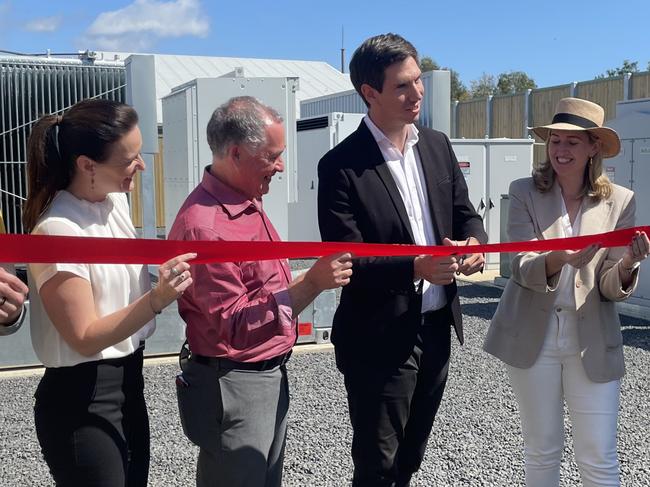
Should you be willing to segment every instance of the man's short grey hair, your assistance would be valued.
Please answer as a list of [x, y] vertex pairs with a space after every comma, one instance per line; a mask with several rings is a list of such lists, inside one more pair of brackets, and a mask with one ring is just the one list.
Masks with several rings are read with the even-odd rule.
[[233, 97], [215, 110], [212, 115], [207, 126], [207, 140], [212, 153], [218, 157], [224, 157], [231, 145], [244, 145], [254, 153], [266, 142], [266, 126], [273, 123], [280, 123], [284, 120], [275, 109], [262, 103], [254, 97], [249, 96]]

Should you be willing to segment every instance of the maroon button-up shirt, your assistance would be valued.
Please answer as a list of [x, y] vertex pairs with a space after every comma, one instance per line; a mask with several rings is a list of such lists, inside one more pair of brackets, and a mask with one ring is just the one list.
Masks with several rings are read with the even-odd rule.
[[[291, 277], [287, 260], [269, 260], [265, 261], [201, 264], [191, 265], [193, 283], [178, 300], [179, 312], [186, 324], [186, 334], [192, 352], [201, 355], [226, 358], [242, 362], [254, 362], [269, 359], [288, 352], [295, 343], [297, 336], [296, 323], [293, 319], [288, 287]], [[261, 201], [248, 199], [219, 180], [206, 168], [201, 182], [188, 197], [181, 208], [168, 236], [170, 240], [280, 241], [279, 236], [263, 210]]]

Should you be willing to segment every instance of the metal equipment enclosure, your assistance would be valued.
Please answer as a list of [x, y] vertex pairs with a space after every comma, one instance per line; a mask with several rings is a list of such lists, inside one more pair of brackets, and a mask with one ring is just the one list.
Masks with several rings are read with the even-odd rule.
[[[618, 102], [616, 106], [616, 118], [605, 124], [617, 131], [621, 140], [622, 147], [621, 151], [617, 157], [603, 160], [603, 170], [614, 183], [631, 189], [635, 192], [636, 208], [636, 225], [650, 225], [650, 193], [647, 187], [650, 182], [650, 98]], [[645, 307], [650, 307], [650, 266], [644, 261], [640, 274], [638, 287], [633, 295], [628, 299], [628, 303]]]
[[[482, 217], [490, 242], [499, 242], [501, 237], [501, 213], [502, 195], [507, 195], [510, 183], [518, 178], [530, 177], [532, 168], [534, 140], [530, 139], [452, 139], [451, 142], [461, 170], [466, 180], [471, 202]], [[486, 270], [499, 269], [500, 255], [491, 253], [486, 256]]]
[[0, 56], [0, 204], [9, 233], [22, 233], [22, 206], [27, 194], [25, 169], [28, 137], [35, 122], [44, 114], [61, 114], [77, 102], [86, 98], [102, 98], [125, 101], [125, 69], [123, 63], [107, 62], [97, 62], [79, 59], [60, 59], [24, 56]]
[[289, 241], [320, 241], [320, 236], [317, 220], [317, 196], [318, 184], [317, 165], [322, 156], [353, 132], [360, 124], [365, 114], [355, 113], [341, 113], [337, 112], [322, 116], [302, 119], [297, 122], [297, 166], [298, 190], [297, 201], [289, 204]]
[[296, 201], [297, 196], [295, 144], [295, 93], [298, 89], [298, 80], [294, 78], [247, 78], [230, 77], [226, 78], [198, 78], [173, 89], [172, 93], [162, 99], [165, 144], [163, 149], [165, 190], [165, 226], [168, 234], [179, 209], [186, 197], [201, 181], [204, 168], [212, 162], [212, 156], [206, 138], [207, 124], [215, 108], [235, 96], [253, 96], [277, 110], [284, 120], [286, 141], [285, 170], [274, 177], [268, 194], [264, 196], [264, 208], [282, 239], [288, 239], [289, 203]]
[[[424, 98], [422, 104], [420, 116], [420, 123], [427, 127], [438, 130], [450, 137], [451, 119], [450, 101], [451, 93], [451, 83], [450, 72], [445, 70], [427, 71], [421, 75], [424, 88]], [[334, 112], [355, 113], [365, 114], [367, 110], [365, 103], [354, 89], [342, 92], [300, 101], [300, 117], [303, 119], [308, 117], [323, 116]]]

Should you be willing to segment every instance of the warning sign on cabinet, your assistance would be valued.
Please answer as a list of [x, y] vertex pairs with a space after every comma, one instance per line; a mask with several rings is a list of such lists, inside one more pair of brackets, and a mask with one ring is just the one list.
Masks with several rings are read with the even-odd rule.
[[607, 176], [609, 180], [613, 183], [615, 182], [616, 168], [615, 166], [606, 166], [605, 169], [606, 176]]
[[463, 173], [464, 176], [466, 176], [470, 175], [470, 162], [468, 161], [459, 161], [458, 163], [462, 173]]

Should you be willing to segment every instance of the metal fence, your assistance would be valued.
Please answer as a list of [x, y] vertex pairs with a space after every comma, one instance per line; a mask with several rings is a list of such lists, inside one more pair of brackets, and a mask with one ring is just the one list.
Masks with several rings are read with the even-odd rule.
[[55, 59], [22, 57], [0, 58], [0, 205], [3, 212], [8, 232], [22, 233], [21, 213], [27, 190], [25, 168], [28, 137], [33, 124], [44, 114], [60, 114], [80, 100], [88, 98], [103, 98], [124, 101], [126, 74], [123, 63], [95, 62], [76, 59]]

